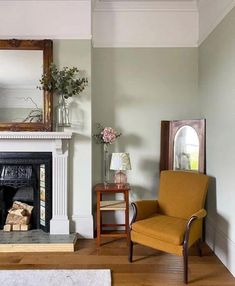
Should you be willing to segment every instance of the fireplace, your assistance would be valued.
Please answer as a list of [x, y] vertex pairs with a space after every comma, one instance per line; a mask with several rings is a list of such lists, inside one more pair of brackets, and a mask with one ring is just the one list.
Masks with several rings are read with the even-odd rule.
[[11, 208], [14, 201], [19, 201], [34, 206], [31, 219], [31, 228], [36, 229], [41, 229], [46, 232], [50, 232], [50, 221], [52, 217], [52, 156], [51, 152], [4, 152], [0, 154], [0, 226], [2, 229], [5, 223], [8, 209]]
[[[41, 171], [39, 165], [43, 165], [47, 159], [41, 158], [37, 154], [50, 153], [52, 164], [51, 170], [52, 178], [51, 187], [52, 193], [51, 197], [52, 211], [50, 222], [48, 217], [47, 223], [49, 226], [50, 234], [69, 234], [70, 232], [69, 228], [70, 222], [68, 216], [68, 169], [69, 147], [69, 142], [72, 137], [72, 133], [66, 132], [0, 132], [0, 153], [16, 153], [21, 154], [29, 153], [35, 157], [30, 159], [35, 159], [36, 161], [31, 164], [28, 164], [28, 166], [36, 164], [32, 168], [32, 172], [36, 174]], [[22, 161], [18, 164], [26, 166], [26, 163], [22, 164]], [[46, 185], [51, 184], [48, 181]], [[13, 165], [8, 163], [5, 165]], [[44, 160], [37, 162], [40, 159]], [[21, 160], [24, 160], [22, 157]]]

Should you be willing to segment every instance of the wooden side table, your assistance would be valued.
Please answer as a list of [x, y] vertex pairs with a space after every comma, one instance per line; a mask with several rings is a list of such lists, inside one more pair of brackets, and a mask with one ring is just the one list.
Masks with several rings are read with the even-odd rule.
[[[128, 184], [122, 187], [119, 187], [115, 184], [110, 184], [106, 185], [102, 184], [98, 184], [95, 186], [95, 190], [97, 198], [97, 246], [100, 246], [101, 241], [101, 237], [126, 237], [129, 244], [129, 197], [130, 185]], [[109, 211], [125, 211], [125, 224], [102, 224], [102, 212], [106, 212]], [[120, 200], [110, 201], [106, 200], [102, 200], [102, 194], [114, 194], [116, 193], [123, 193], [125, 199], [121, 201]], [[118, 227], [120, 226], [125, 226], [124, 231], [120, 231], [114, 232], [110, 231], [105, 231], [104, 228], [109, 227]]]

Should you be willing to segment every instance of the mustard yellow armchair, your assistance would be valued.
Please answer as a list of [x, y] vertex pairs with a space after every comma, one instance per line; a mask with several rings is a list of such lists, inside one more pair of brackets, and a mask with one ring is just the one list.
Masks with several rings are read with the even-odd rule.
[[188, 284], [188, 250], [194, 243], [198, 242], [199, 255], [201, 255], [200, 243], [202, 234], [202, 221], [206, 214], [204, 207], [208, 185], [209, 177], [203, 174], [180, 171], [162, 171], [160, 177], [159, 197], [158, 200], [148, 200], [132, 203], [134, 213], [130, 229], [130, 242], [129, 261], [132, 262], [133, 252], [133, 242], [166, 252], [175, 254], [183, 257], [184, 263], [184, 283]]

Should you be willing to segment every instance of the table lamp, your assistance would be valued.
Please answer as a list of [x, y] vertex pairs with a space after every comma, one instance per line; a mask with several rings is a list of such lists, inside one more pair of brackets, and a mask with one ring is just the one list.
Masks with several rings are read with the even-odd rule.
[[129, 153], [112, 153], [110, 168], [110, 170], [114, 170], [116, 171], [114, 179], [114, 181], [118, 186], [119, 187], [123, 187], [127, 182], [127, 177], [125, 173], [121, 171], [131, 170], [131, 164], [130, 160]]

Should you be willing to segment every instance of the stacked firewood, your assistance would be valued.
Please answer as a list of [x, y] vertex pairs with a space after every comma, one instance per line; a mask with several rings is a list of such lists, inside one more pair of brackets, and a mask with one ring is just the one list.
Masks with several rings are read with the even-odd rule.
[[33, 208], [33, 206], [28, 205], [28, 204], [17, 201], [15, 201], [11, 209], [9, 209], [8, 214], [6, 219], [6, 223], [4, 226], [4, 231], [12, 231], [10, 230], [17, 231], [26, 231], [30, 229], [30, 221]]

